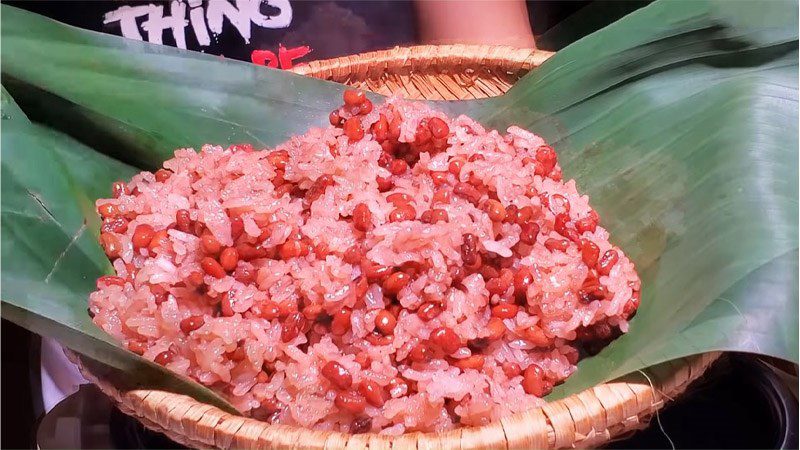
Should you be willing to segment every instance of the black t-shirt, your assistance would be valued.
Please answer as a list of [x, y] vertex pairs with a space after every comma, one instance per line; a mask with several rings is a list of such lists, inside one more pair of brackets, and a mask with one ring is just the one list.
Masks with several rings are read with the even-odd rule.
[[[3, 0], [3, 3], [19, 7], [77, 27], [151, 42], [164, 44], [285, 69], [299, 63], [418, 43], [413, 0], [60, 0]], [[555, 50], [647, 4], [651, 0], [603, 1], [581, 0], [526, 0], [533, 32], [538, 37], [572, 14], [579, 16], [568, 29], [539, 41], [544, 49]], [[584, 8], [594, 3], [593, 8]]]
[[301, 62], [413, 44], [416, 39], [414, 8], [412, 1], [390, 0], [351, 1], [339, 0], [219, 0], [115, 1], [11, 1], [7, 3], [81, 28], [233, 58], [286, 69]]

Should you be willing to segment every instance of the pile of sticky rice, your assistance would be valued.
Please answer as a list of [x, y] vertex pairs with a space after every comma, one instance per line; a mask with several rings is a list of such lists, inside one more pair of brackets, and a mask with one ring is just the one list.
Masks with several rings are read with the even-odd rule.
[[89, 300], [94, 322], [133, 351], [218, 391], [244, 413], [260, 420], [324, 430], [397, 434], [409, 431], [436, 431], [485, 424], [506, 415], [543, 404], [542, 398], [572, 373], [579, 358], [598, 349], [625, 331], [639, 304], [640, 281], [631, 261], [613, 244], [585, 196], [579, 194], [573, 180], [563, 182], [556, 154], [540, 137], [514, 126], [501, 135], [464, 116], [452, 119], [423, 105], [394, 99], [376, 107], [359, 91], [346, 91], [343, 106], [330, 114], [331, 127], [313, 129], [272, 149], [255, 150], [249, 145], [178, 150], [156, 173], [144, 172], [113, 186], [113, 198], [96, 201], [103, 223], [100, 241], [117, 274], [100, 278]]

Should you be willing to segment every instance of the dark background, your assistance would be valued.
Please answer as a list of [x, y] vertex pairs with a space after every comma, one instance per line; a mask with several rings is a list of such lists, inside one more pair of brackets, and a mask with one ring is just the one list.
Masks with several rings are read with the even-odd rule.
[[[328, 58], [353, 53], [416, 43], [416, 33], [412, 5], [407, 1], [392, 0], [307, 2], [292, 2], [294, 16], [292, 30], [270, 30], [252, 27], [251, 45], [247, 46], [237, 33], [231, 33], [226, 21], [219, 41], [206, 48], [206, 52], [249, 61], [251, 49], [264, 48], [276, 51], [278, 43], [290, 46], [310, 43], [314, 49], [308, 60]], [[38, 337], [3, 319], [1, 340], [2, 366], [2, 432], [0, 448], [32, 448], [37, 423], [42, 413], [39, 371]], [[539, 46], [549, 50], [557, 50], [586, 35], [649, 3], [649, 1], [564, 1], [539, 0], [527, 2], [533, 30]], [[120, 1], [4, 1], [9, 4], [49, 16], [72, 25], [119, 35], [119, 27], [102, 27], [102, 15], [120, 6]], [[330, 38], [319, 33], [291, 34], [295, 27], [302, 28], [303, 23], [313, 23], [314, 12], [320, 5], [343, 14], [352, 23], [367, 23], [359, 39], [339, 40], [329, 45]], [[192, 32], [187, 29], [187, 46], [190, 50], [197, 45]], [[164, 44], [171, 44], [170, 33], [164, 33]], [[319, 30], [309, 25], [313, 32]]]
[[[249, 61], [251, 51], [257, 49], [270, 50], [277, 53], [280, 43], [288, 48], [308, 44], [313, 52], [302, 60], [326, 59], [356, 53], [418, 43], [413, 0], [291, 0], [293, 18], [290, 27], [285, 29], [269, 29], [252, 25], [250, 42], [246, 43], [227, 20], [223, 20], [222, 33], [217, 36], [211, 35], [211, 46], [200, 47], [190, 26], [185, 29], [187, 49]], [[540, 40], [539, 46], [549, 50], [556, 50], [580, 37], [604, 26], [624, 15], [649, 3], [647, 0], [601, 1], [577, 0], [570, 1], [540, 0], [528, 0], [527, 4], [533, 32]], [[119, 22], [103, 25], [103, 15], [124, 5], [155, 3], [165, 4], [170, 3], [159, 0], [140, 1], [98, 0], [61, 1], [25, 0], [3, 1], [3, 3], [23, 8], [78, 27], [117, 35], [121, 35]], [[167, 31], [162, 34], [164, 45], [175, 45], [172, 33]], [[269, 14], [271, 8], [264, 3], [261, 8], [262, 14]], [[141, 16], [136, 22], [140, 25], [146, 19]], [[170, 10], [166, 5], [164, 15]], [[141, 34], [146, 37], [140, 26]]]

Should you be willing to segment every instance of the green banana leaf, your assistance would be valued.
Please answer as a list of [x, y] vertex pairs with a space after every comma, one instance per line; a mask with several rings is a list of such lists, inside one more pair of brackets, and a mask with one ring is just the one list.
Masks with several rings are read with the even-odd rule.
[[[660, 0], [566, 47], [501, 97], [482, 101], [437, 103], [450, 113], [466, 113], [497, 129], [517, 124], [544, 136], [558, 151], [567, 177], [575, 178], [581, 191], [588, 193], [614, 239], [636, 263], [643, 280], [642, 305], [627, 334], [596, 355], [580, 362], [578, 372], [552, 394], [555, 398], [675, 358], [714, 350], [747, 351], [798, 361], [798, 191], [797, 4], [773, 2], [672, 1]], [[48, 145], [19, 143], [38, 150], [12, 153], [3, 133], [3, 221], [19, 220], [12, 211], [26, 211], [41, 218], [43, 205], [59, 207], [49, 228], [28, 225], [2, 229], [2, 315], [48, 335], [66, 327], [78, 333], [69, 344], [84, 353], [104, 338], [85, 317], [86, 296], [95, 277], [104, 271], [98, 260], [78, 254], [100, 255], [90, 239], [73, 243], [76, 255], [93, 263], [65, 265], [56, 290], [47, 275], [82, 222], [86, 201], [108, 194], [99, 183], [129, 176], [130, 169], [108, 157], [142, 168], [155, 168], [178, 147], [245, 142], [273, 145], [314, 125], [324, 124], [342, 92], [342, 86], [229, 60], [71, 28], [18, 9], [2, 6], [2, 82], [27, 115], [42, 126], [70, 135], [74, 141], [50, 131]], [[95, 352], [94, 357], [116, 368], [137, 357], [125, 351], [117, 360]], [[31, 128], [19, 129], [20, 138], [35, 143], [39, 139]], [[47, 191], [46, 203], [27, 192]], [[7, 170], [21, 180], [7, 185]], [[53, 154], [70, 163], [53, 164]], [[23, 305], [16, 315], [7, 307]]]
[[40, 334], [52, 337], [85, 355], [95, 375], [111, 376], [126, 389], [149, 387], [182, 392], [232, 412], [237, 411], [215, 393], [188, 379], [175, 376], [163, 367], [121, 348], [106, 334], [93, 324], [88, 313], [87, 299], [98, 277], [113, 271], [105, 254], [96, 244], [101, 224], [94, 207], [94, 199], [108, 195], [110, 182], [132, 176], [138, 170], [88, 148], [59, 132], [31, 123], [4, 89], [0, 95], [2, 106], [2, 153], [0, 164], [2, 197], [0, 241], [2, 245], [2, 316]]

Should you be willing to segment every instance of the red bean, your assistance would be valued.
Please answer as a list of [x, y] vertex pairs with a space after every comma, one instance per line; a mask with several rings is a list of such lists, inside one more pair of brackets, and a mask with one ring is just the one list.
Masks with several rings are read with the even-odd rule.
[[477, 205], [482, 195], [480, 191], [475, 187], [468, 183], [462, 182], [458, 182], [454, 187], [453, 192], [454, 194], [464, 198], [471, 203]]
[[228, 272], [232, 272], [236, 267], [240, 258], [236, 249], [232, 247], [226, 247], [220, 254], [219, 260], [221, 265], [224, 270]]
[[499, 340], [505, 333], [507, 329], [502, 319], [498, 317], [492, 317], [487, 324], [487, 329], [489, 330], [489, 334], [486, 339], [495, 340]]
[[389, 171], [394, 175], [400, 175], [406, 172], [408, 168], [408, 164], [405, 160], [399, 159], [394, 159], [389, 167]]
[[435, 187], [436, 186], [441, 186], [447, 182], [448, 173], [444, 172], [432, 171], [430, 174], [431, 179]]
[[168, 350], [163, 352], [162, 352], [155, 356], [154, 361], [156, 363], [163, 366], [169, 363], [173, 360], [174, 356], [174, 352]]
[[361, 245], [357, 245], [347, 249], [342, 255], [342, 258], [345, 263], [355, 265], [360, 265], [364, 261], [366, 250], [365, 251]]
[[202, 272], [197, 271], [190, 273], [186, 280], [190, 283], [189, 284], [196, 287], [202, 285], [204, 282], [204, 276]]
[[599, 255], [599, 249], [597, 245], [593, 242], [587, 239], [581, 240], [581, 252], [582, 260], [589, 268], [593, 268], [597, 263]]
[[532, 218], [534, 214], [534, 209], [530, 206], [526, 206], [519, 209], [517, 215], [516, 219], [516, 223], [521, 224], [528, 222]]
[[98, 214], [103, 218], [108, 218], [116, 216], [120, 214], [119, 208], [114, 204], [110, 203], [106, 203], [98, 206], [97, 207]]
[[124, 217], [118, 216], [114, 216], [103, 220], [103, 224], [101, 227], [101, 232], [111, 232], [121, 234], [126, 232], [128, 228], [128, 221]]
[[241, 265], [236, 268], [233, 275], [236, 280], [246, 284], [253, 283], [256, 278], [256, 269], [250, 265]]
[[395, 115], [389, 124], [389, 133], [388, 138], [396, 142], [399, 138], [401, 131], [402, 119], [399, 115]]
[[576, 230], [580, 233], [593, 232], [596, 230], [597, 224], [591, 217], [586, 217], [575, 221], [575, 226]]
[[399, 192], [394, 192], [386, 197], [386, 201], [393, 204], [395, 207], [399, 207], [407, 205], [411, 203], [411, 197], [407, 194]]
[[343, 96], [344, 103], [349, 106], [357, 106], [362, 104], [366, 99], [364, 91], [357, 90], [353, 89], [349, 89], [344, 91]]
[[499, 201], [490, 199], [485, 204], [484, 208], [488, 215], [490, 219], [494, 222], [502, 222], [506, 217], [507, 212], [505, 207]]
[[127, 195], [128, 193], [127, 187], [125, 183], [121, 181], [117, 181], [113, 183], [112, 184], [112, 195], [114, 198], [118, 198], [122, 196], [123, 195]]
[[[488, 280], [486, 284], [486, 289], [489, 291], [490, 295], [496, 295], [503, 296], [513, 284], [514, 276], [510, 269], [504, 268], [496, 276]], [[483, 266], [488, 268], [489, 266]]]
[[387, 152], [383, 152], [378, 158], [378, 165], [388, 170], [394, 160], [394, 158], [391, 153]]
[[502, 369], [505, 374], [508, 378], [512, 378], [518, 376], [522, 371], [518, 363], [507, 361], [502, 364]]
[[362, 369], [366, 369], [370, 367], [371, 363], [371, 360], [369, 356], [366, 352], [360, 352], [356, 354], [355, 358], [355, 362], [359, 364], [359, 365]]
[[416, 216], [416, 211], [412, 206], [407, 204], [399, 207], [393, 210], [388, 216], [389, 222], [398, 222], [403, 221], [414, 220]]
[[331, 324], [331, 332], [335, 335], [340, 336], [346, 334], [350, 330], [351, 326], [351, 319], [352, 311], [347, 308], [342, 308], [333, 314]]
[[411, 280], [411, 276], [403, 272], [395, 272], [388, 277], [384, 282], [383, 285], [384, 294], [391, 296], [397, 295]]
[[421, 305], [417, 310], [417, 314], [421, 320], [425, 321], [429, 321], [441, 314], [441, 307], [437, 304], [430, 302], [426, 302]]
[[443, 209], [434, 208], [430, 210], [431, 214], [431, 223], [445, 222], [449, 222], [449, 217], [447, 211]]
[[448, 171], [458, 177], [463, 167], [466, 162], [463, 157], [455, 157], [450, 160], [448, 167]]
[[371, 430], [372, 426], [372, 419], [368, 417], [359, 417], [352, 422], [348, 431], [352, 434], [360, 434], [365, 433]]
[[157, 182], [164, 182], [168, 180], [172, 174], [173, 173], [169, 170], [165, 169], [159, 169], [159, 170], [155, 172], [155, 178]]
[[143, 355], [147, 349], [147, 343], [140, 341], [130, 341], [127, 345], [127, 347], [130, 351], [139, 355]]
[[183, 232], [188, 233], [190, 232], [192, 223], [189, 211], [185, 209], [181, 209], [176, 212], [176, 225], [177, 229]]
[[103, 285], [108, 286], [115, 285], [119, 286], [124, 287], [125, 283], [126, 282], [124, 278], [117, 276], [111, 276], [108, 275], [99, 277], [96, 281], [96, 285], [99, 290]]
[[376, 331], [368, 334], [365, 339], [374, 346], [381, 346], [390, 344], [393, 340], [391, 338], [383, 335]]
[[266, 257], [268, 253], [267, 250], [262, 247], [258, 246], [254, 246], [250, 244], [245, 243], [237, 244], [236, 249], [239, 259], [245, 261], [249, 261]]
[[602, 300], [606, 298], [608, 294], [608, 291], [606, 287], [598, 283], [593, 285], [583, 287], [578, 294], [581, 301], [585, 303], [589, 303], [596, 300]]
[[387, 399], [387, 396], [385, 391], [377, 382], [367, 379], [361, 381], [358, 388], [359, 393], [365, 398], [368, 403], [376, 407], [381, 407]]
[[432, 203], [435, 204], [439, 203], [448, 204], [450, 203], [452, 195], [452, 191], [445, 188], [441, 188], [435, 192], [432, 199]]
[[161, 230], [156, 232], [148, 245], [151, 254], [156, 252], [156, 250], [162, 249], [167, 251], [171, 250], [171, 242], [169, 238], [167, 230]]
[[200, 328], [204, 323], [204, 317], [201, 315], [197, 315], [195, 316], [191, 316], [182, 320], [180, 323], [180, 328], [183, 332], [187, 334], [191, 332]]
[[372, 223], [372, 215], [367, 205], [363, 203], [359, 203], [354, 209], [353, 214], [353, 224], [356, 229], [360, 231], [365, 232], [369, 229]]
[[503, 319], [515, 318], [519, 308], [516, 304], [503, 302], [496, 305], [492, 308], [492, 316], [497, 317]]
[[389, 335], [393, 334], [397, 321], [396, 317], [390, 312], [386, 310], [380, 310], [376, 316], [374, 321], [376, 329], [381, 333], [385, 335]]
[[281, 259], [285, 261], [295, 257], [306, 256], [309, 252], [308, 246], [299, 240], [294, 239], [290, 239], [280, 246], [278, 253]]
[[410, 350], [408, 357], [412, 362], [426, 362], [430, 360], [433, 356], [433, 352], [427, 344], [423, 343], [419, 343], [414, 347]]
[[555, 214], [553, 229], [558, 233], [565, 236], [565, 230], [567, 230], [567, 225], [570, 220], [570, 216], [565, 213]]
[[540, 326], [535, 325], [530, 327], [523, 329], [517, 331], [524, 339], [528, 341], [536, 347], [542, 348], [546, 348], [552, 346], [553, 342], [550, 338], [548, 338], [544, 331]]
[[271, 320], [275, 319], [279, 317], [281, 312], [280, 308], [275, 302], [268, 301], [260, 305], [259, 316], [267, 320]]
[[267, 159], [270, 163], [275, 169], [280, 171], [284, 171], [289, 161], [290, 157], [286, 150], [278, 150], [270, 152], [267, 156]]
[[478, 354], [474, 354], [468, 357], [451, 361], [451, 365], [459, 368], [463, 370], [471, 369], [476, 370], [480, 370], [483, 368], [485, 361], [484, 355]]
[[362, 274], [366, 277], [368, 281], [374, 281], [383, 280], [388, 277], [392, 274], [392, 268], [388, 266], [384, 266], [376, 264], [371, 261], [367, 259], [362, 259], [361, 264]]
[[216, 278], [221, 278], [225, 277], [226, 273], [222, 266], [215, 259], [211, 257], [204, 257], [201, 261], [201, 267], [205, 273], [212, 276]]
[[233, 240], [236, 241], [244, 232], [244, 225], [242, 220], [240, 216], [235, 216], [230, 219], [231, 225], [231, 235]]
[[526, 393], [542, 398], [552, 391], [552, 383], [548, 382], [542, 368], [535, 364], [531, 364], [527, 369], [526, 367], [523, 377], [522, 386]]
[[428, 121], [428, 125], [431, 132], [434, 138], [440, 139], [445, 138], [449, 135], [450, 130], [446, 122], [438, 117], [431, 117]]
[[460, 337], [451, 329], [447, 327], [441, 327], [432, 331], [430, 335], [430, 341], [443, 350], [445, 354], [451, 354], [458, 350], [462, 346]]
[[[483, 180], [474, 172], [470, 174], [467, 182], [476, 188], [480, 189], [483, 185]], [[469, 159], [472, 160], [472, 157]]]
[[603, 275], [608, 275], [612, 269], [614, 265], [618, 262], [619, 256], [616, 250], [611, 249], [606, 251], [600, 259], [597, 264], [597, 270], [598, 274]]
[[507, 213], [504, 221], [508, 223], [515, 223], [519, 222], [517, 220], [519, 212], [519, 208], [515, 205], [512, 204], [505, 208]]
[[364, 102], [363, 102], [359, 108], [359, 110], [358, 114], [362, 115], [366, 115], [370, 113], [373, 109], [373, 104], [370, 100], [365, 98]]
[[154, 285], [150, 285], [149, 288], [154, 297], [154, 302], [159, 305], [167, 300], [169, 294], [166, 288], [165, 288], [160, 285], [156, 284]]
[[236, 348], [233, 351], [227, 352], [224, 355], [232, 361], [237, 362], [245, 360], [246, 354], [244, 348], [242, 345], [242, 341], [240, 341]]
[[344, 132], [347, 137], [352, 141], [357, 141], [363, 138], [365, 133], [362, 127], [361, 121], [358, 118], [352, 117], [345, 121], [344, 126]]
[[143, 248], [148, 246], [155, 235], [155, 230], [151, 225], [147, 224], [140, 224], [135, 229], [131, 240], [134, 248], [136, 249]]
[[335, 406], [341, 410], [353, 414], [358, 414], [363, 412], [366, 407], [366, 401], [362, 395], [356, 392], [350, 391], [344, 391], [342, 392], [338, 392], [334, 402]]
[[565, 239], [557, 239], [551, 238], [546, 240], [544, 244], [546, 248], [550, 251], [559, 251], [564, 252], [568, 249], [569, 241]]
[[468, 266], [472, 266], [476, 264], [479, 258], [477, 250], [478, 241], [476, 235], [469, 233], [463, 235], [463, 242], [461, 246], [461, 254], [463, 263]]
[[528, 267], [521, 266], [515, 274], [514, 279], [515, 294], [517, 298], [522, 299], [526, 298], [527, 292], [529, 286], [533, 281], [533, 275]]
[[217, 255], [220, 251], [222, 246], [216, 238], [212, 234], [208, 233], [201, 236], [200, 240], [200, 244], [201, 248], [206, 255], [210, 255], [212, 256]]
[[333, 110], [329, 115], [329, 121], [331, 125], [335, 127], [339, 127], [341, 126], [343, 121], [339, 113], [338, 108], [337, 110]]
[[325, 311], [324, 312], [324, 307], [320, 304], [311, 304], [306, 306], [302, 309], [302, 313], [305, 318], [309, 321], [313, 323], [320, 319], [323, 315]]
[[307, 324], [305, 317], [299, 312], [295, 312], [290, 314], [283, 320], [281, 338], [284, 343], [289, 342], [296, 338], [303, 330]]
[[352, 383], [352, 377], [349, 371], [339, 363], [335, 361], [328, 361], [321, 369], [321, 374], [338, 388], [343, 390], [351, 387]]
[[389, 126], [387, 118], [384, 114], [380, 114], [378, 121], [372, 125], [372, 132], [377, 142], [385, 141], [388, 137], [388, 130]]
[[640, 304], [640, 291], [634, 291], [631, 298], [625, 305], [623, 309], [623, 315], [626, 319], [630, 319], [637, 311]]
[[557, 156], [554, 150], [550, 146], [544, 145], [538, 148], [535, 155], [536, 159], [542, 165], [545, 174], [549, 174], [555, 166], [557, 161]]
[[223, 293], [220, 300], [220, 306], [221, 312], [224, 317], [233, 317], [236, 313], [233, 309], [233, 305], [235, 301], [235, 293], [232, 289]]
[[415, 135], [415, 139], [414, 144], [419, 145], [425, 144], [431, 140], [432, 134], [430, 130], [424, 122], [420, 122], [416, 130]]

